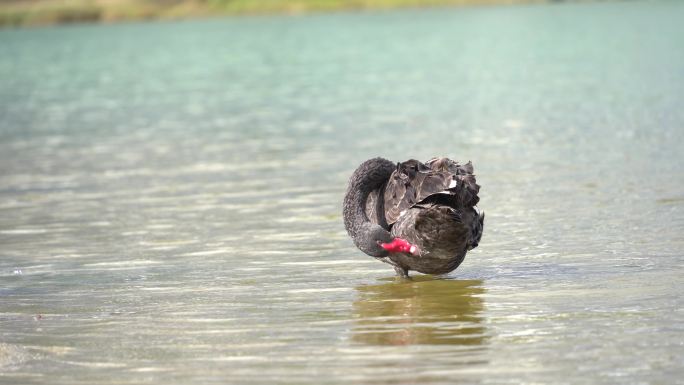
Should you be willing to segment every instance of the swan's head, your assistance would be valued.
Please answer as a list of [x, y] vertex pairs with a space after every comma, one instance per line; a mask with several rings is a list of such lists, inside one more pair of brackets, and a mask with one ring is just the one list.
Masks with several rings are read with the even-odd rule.
[[408, 253], [416, 256], [420, 255], [420, 250], [417, 245], [414, 245], [407, 241], [401, 238], [394, 238], [391, 242], [387, 243], [379, 243], [380, 246], [385, 250], [390, 253]]
[[406, 240], [401, 238], [395, 238], [385, 229], [375, 224], [367, 223], [364, 230], [352, 236], [357, 247], [365, 253], [376, 258], [382, 258], [387, 257], [389, 253], [409, 253], [415, 255], [420, 255], [420, 250], [417, 245], [413, 245]]

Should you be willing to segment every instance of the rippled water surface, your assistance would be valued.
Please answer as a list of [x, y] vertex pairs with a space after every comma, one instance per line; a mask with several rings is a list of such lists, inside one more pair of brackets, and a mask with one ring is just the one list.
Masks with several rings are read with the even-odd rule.
[[[0, 382], [8, 384], [271, 383], [447, 384], [462, 383], [680, 383], [684, 369], [684, 302], [682, 298], [684, 234], [684, 5], [679, 2], [624, 2], [594, 4], [442, 9], [10, 30], [0, 31]], [[362, 160], [379, 155], [395, 160], [443, 155], [475, 163], [486, 218], [484, 238], [459, 269], [444, 277], [416, 276], [412, 281], [395, 281], [393, 269], [356, 251], [343, 229], [340, 210], [347, 177]]]

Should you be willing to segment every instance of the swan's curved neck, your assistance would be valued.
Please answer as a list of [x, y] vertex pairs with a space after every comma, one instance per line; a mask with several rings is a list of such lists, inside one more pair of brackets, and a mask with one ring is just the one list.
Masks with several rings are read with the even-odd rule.
[[379, 257], [383, 256], [387, 253], [377, 245], [377, 240], [387, 241], [391, 237], [388, 231], [377, 225], [371, 223], [365, 212], [365, 207], [368, 196], [372, 191], [384, 186], [396, 167], [394, 163], [382, 158], [375, 158], [366, 161], [359, 166], [350, 177], [349, 184], [344, 200], [343, 211], [345, 228], [358, 248], [368, 255]]

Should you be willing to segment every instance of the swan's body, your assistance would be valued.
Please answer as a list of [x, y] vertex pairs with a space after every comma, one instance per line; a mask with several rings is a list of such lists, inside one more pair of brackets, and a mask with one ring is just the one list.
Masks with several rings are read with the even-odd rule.
[[367, 254], [393, 265], [398, 274], [408, 277], [408, 270], [429, 274], [445, 274], [457, 268], [463, 260], [467, 251], [477, 246], [482, 235], [484, 215], [477, 208], [479, 187], [476, 183], [471, 163], [461, 165], [447, 158], [436, 158], [424, 163], [414, 160], [396, 164], [381, 158], [375, 158], [362, 163], [351, 176], [344, 202], [343, 211], [345, 226], [357, 247]]

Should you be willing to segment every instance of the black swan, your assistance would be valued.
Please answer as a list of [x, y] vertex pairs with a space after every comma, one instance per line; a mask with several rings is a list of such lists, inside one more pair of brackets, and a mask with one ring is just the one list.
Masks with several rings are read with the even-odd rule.
[[375, 158], [366, 161], [357, 168], [350, 178], [343, 205], [344, 224], [355, 245], [363, 252], [393, 266], [398, 275], [408, 278], [408, 271], [412, 270], [427, 274], [445, 274], [457, 268], [464, 259], [467, 251], [476, 247], [482, 237], [484, 216], [477, 208], [479, 187], [476, 183], [471, 162], [461, 165], [447, 158], [434, 158], [424, 163], [412, 159], [398, 164], [382, 158]]

